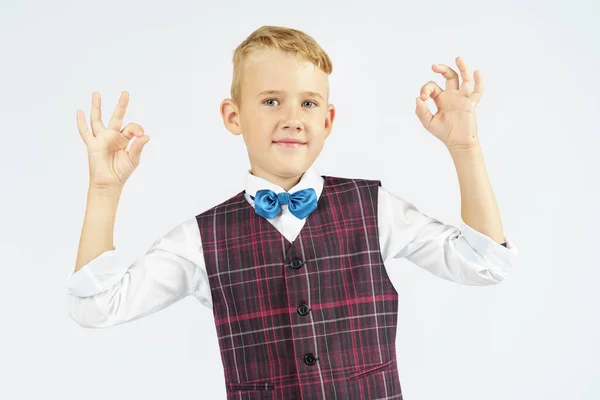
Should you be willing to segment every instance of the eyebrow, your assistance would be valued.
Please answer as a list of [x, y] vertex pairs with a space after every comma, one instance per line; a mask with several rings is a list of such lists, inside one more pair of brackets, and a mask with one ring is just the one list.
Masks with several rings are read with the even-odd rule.
[[[263, 95], [274, 95], [272, 94], [278, 95], [283, 93], [283, 91], [275, 90], [266, 90], [261, 92], [256, 96], [259, 97]], [[319, 93], [310, 91], [306, 91], [301, 93], [301, 95], [311, 96], [316, 97], [320, 97], [323, 101], [324, 99]]]

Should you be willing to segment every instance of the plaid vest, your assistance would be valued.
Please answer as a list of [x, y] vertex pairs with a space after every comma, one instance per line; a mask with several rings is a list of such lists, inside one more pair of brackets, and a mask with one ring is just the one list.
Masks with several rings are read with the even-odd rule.
[[227, 399], [283, 399], [287, 400], [340, 399], [402, 399], [396, 360], [396, 338], [398, 295], [386, 273], [379, 247], [377, 217], [378, 181], [324, 176], [324, 187], [316, 210], [309, 215], [298, 237], [291, 243], [267, 220], [257, 215], [244, 196], [244, 191], [197, 216], [213, 304], [213, 312], [225, 377]]

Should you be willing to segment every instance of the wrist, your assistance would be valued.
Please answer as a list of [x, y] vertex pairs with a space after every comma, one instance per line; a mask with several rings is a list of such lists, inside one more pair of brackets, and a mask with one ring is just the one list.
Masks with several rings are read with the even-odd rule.
[[90, 184], [88, 191], [88, 195], [96, 197], [107, 198], [119, 198], [123, 190], [123, 186], [102, 186], [94, 185]]
[[471, 158], [475, 156], [479, 156], [482, 155], [482, 149], [479, 143], [467, 145], [462, 146], [458, 146], [448, 147], [448, 151], [453, 159], [467, 158]]

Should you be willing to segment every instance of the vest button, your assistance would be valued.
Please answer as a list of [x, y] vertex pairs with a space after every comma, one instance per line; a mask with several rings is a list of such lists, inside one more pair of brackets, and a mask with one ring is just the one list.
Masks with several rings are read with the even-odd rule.
[[302, 316], [307, 315], [309, 311], [309, 309], [307, 305], [303, 304], [297, 308], [297, 312]]
[[304, 362], [308, 365], [313, 365], [316, 363], [316, 359], [315, 356], [311, 353], [309, 353], [304, 356]]
[[298, 259], [293, 259], [291, 263], [292, 268], [296, 269], [300, 268], [303, 264], [302, 260]]

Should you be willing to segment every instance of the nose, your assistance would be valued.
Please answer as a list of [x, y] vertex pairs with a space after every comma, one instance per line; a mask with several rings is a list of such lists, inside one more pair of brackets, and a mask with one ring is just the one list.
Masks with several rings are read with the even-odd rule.
[[282, 129], [289, 131], [303, 131], [303, 124], [298, 115], [298, 111], [295, 107], [291, 107], [288, 111], [282, 124]]
[[284, 122], [284, 123], [282, 127], [283, 130], [290, 131], [302, 131], [303, 129], [303, 125], [301, 121], [297, 119], [289, 119]]

